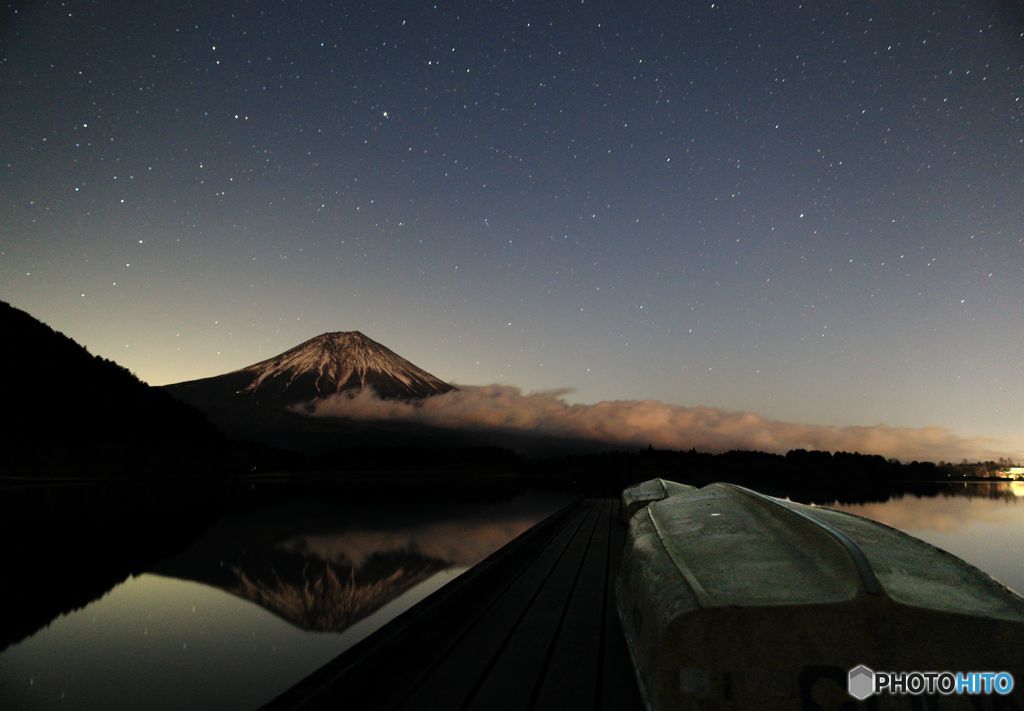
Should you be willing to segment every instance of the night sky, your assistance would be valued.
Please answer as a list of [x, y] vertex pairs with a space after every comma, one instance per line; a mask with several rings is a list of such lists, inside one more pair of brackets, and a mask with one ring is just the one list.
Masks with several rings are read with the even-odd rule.
[[1006, 451], [1024, 451], [1024, 18], [1013, 2], [546, 2], [26, 2], [5, 5], [0, 38], [0, 296], [156, 385], [216, 374], [261, 360], [326, 330], [360, 330], [438, 376], [461, 384], [507, 383], [531, 390], [572, 387], [571, 402], [650, 398], [676, 404], [724, 407], [802, 423], [949, 427], [957, 433], [1001, 439]]

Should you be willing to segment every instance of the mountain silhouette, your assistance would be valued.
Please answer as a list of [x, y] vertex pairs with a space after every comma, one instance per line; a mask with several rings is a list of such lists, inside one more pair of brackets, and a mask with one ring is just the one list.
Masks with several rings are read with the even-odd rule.
[[0, 330], [4, 335], [4, 348], [0, 349], [0, 398], [9, 416], [0, 431], [0, 473], [8, 475], [37, 474], [108, 474], [112, 473], [201, 472], [219, 467], [224, 447], [224, 436], [197, 410], [144, 383], [120, 365], [89, 353], [84, 347], [22, 311], [0, 301]]

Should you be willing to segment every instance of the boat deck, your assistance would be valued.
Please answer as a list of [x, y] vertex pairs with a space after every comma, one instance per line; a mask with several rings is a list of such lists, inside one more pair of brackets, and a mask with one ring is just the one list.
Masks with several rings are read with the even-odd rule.
[[643, 709], [615, 607], [613, 585], [623, 548], [625, 528], [619, 519], [618, 499], [585, 499], [548, 518], [264, 707], [272, 709], [316, 709], [348, 706], [393, 710], [446, 709], [624, 709]]

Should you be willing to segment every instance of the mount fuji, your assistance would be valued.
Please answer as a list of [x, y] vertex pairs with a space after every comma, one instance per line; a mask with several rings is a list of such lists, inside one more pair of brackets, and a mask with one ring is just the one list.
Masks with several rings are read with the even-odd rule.
[[344, 392], [353, 393], [370, 387], [380, 398], [414, 400], [451, 391], [455, 388], [358, 331], [324, 333], [278, 355], [227, 374], [166, 386], [171, 393], [187, 401], [218, 399], [244, 400], [259, 405], [281, 408], [308, 402]]
[[[358, 331], [324, 333], [270, 358], [226, 374], [163, 386], [172, 396], [203, 411], [212, 422], [231, 437], [241, 441], [316, 456], [333, 451], [374, 447], [390, 451], [400, 447], [442, 448], [495, 447], [535, 452], [560, 451], [564, 440], [543, 435], [508, 434], [472, 429], [453, 429], [419, 423], [310, 415], [308, 404], [339, 394], [353, 394], [370, 390], [379, 398], [417, 402], [455, 390], [454, 386], [424, 370]], [[593, 449], [593, 443], [573, 444], [580, 451]]]
[[308, 416], [303, 410], [304, 405], [335, 395], [371, 391], [383, 399], [416, 401], [455, 390], [453, 386], [424, 370], [357, 330], [321, 334], [273, 357], [225, 374], [163, 386], [174, 398], [200, 409], [214, 423], [232, 438], [291, 451], [310, 453], [346, 446], [390, 446], [398, 443], [429, 444], [435, 441], [435, 433], [428, 428], [382, 423], [370, 423]]

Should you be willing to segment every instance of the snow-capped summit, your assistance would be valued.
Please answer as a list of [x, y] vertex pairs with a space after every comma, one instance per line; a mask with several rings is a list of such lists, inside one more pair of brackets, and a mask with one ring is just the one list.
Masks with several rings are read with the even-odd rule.
[[358, 331], [324, 333], [281, 354], [243, 369], [254, 374], [254, 379], [244, 390], [260, 398], [261, 394], [279, 393], [284, 399], [298, 401], [324, 397], [343, 391], [372, 387], [383, 398], [420, 398], [449, 391], [452, 387]]
[[211, 390], [230, 391], [234, 396], [252, 400], [263, 405], [287, 405], [306, 402], [344, 392], [353, 392], [370, 387], [383, 399], [417, 399], [450, 391], [453, 387], [358, 331], [324, 333], [278, 355], [236, 371], [215, 377], [168, 386], [184, 396], [188, 391]]

